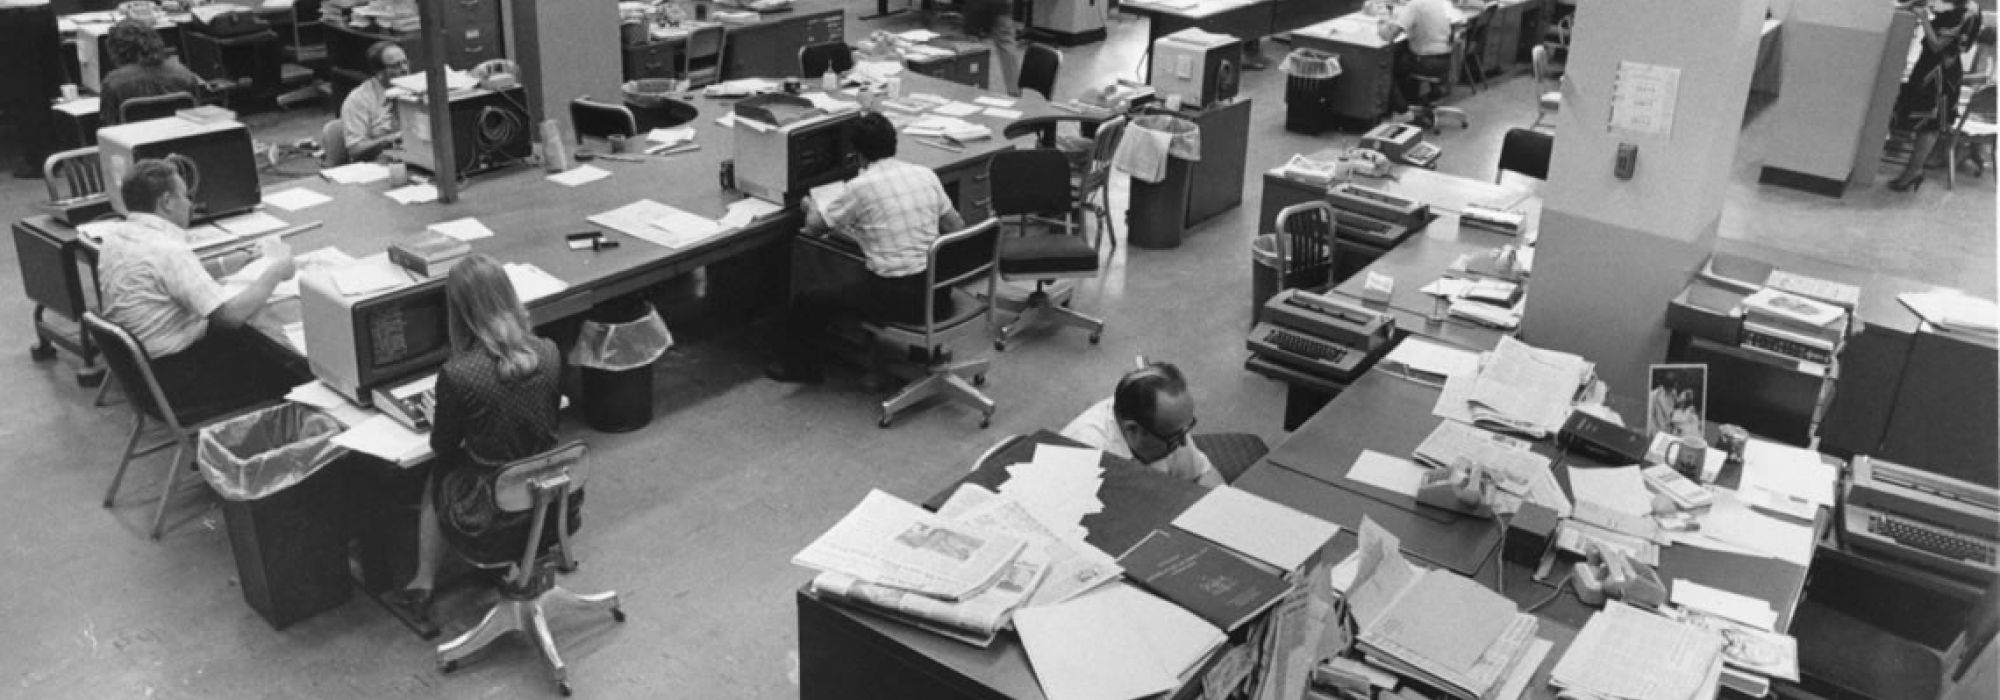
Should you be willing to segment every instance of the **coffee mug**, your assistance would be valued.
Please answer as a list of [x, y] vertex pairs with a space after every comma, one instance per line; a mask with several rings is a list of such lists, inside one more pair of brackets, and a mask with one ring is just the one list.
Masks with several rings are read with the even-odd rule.
[[60, 92], [62, 101], [67, 102], [74, 101], [79, 98], [79, 90], [77, 85], [73, 83], [65, 83], [60, 86]]
[[392, 163], [388, 165], [390, 186], [399, 187], [409, 184], [409, 175], [406, 163]]

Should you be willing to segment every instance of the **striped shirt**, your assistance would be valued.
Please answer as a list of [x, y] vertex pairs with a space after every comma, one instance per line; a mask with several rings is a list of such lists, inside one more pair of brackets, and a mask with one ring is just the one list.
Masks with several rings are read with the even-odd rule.
[[187, 233], [172, 223], [152, 214], [132, 213], [123, 224], [112, 227], [105, 233], [98, 265], [104, 316], [134, 335], [152, 357], [159, 358], [179, 352], [204, 337], [208, 327], [208, 316], [229, 298], [219, 283], [208, 273], [188, 243]]
[[933, 170], [891, 158], [886, 158], [870, 164], [848, 183], [846, 193], [832, 202], [822, 205], [828, 226], [854, 239], [865, 254], [868, 270], [881, 277], [896, 278], [921, 273], [926, 269], [929, 248], [939, 235], [939, 221], [953, 206]]

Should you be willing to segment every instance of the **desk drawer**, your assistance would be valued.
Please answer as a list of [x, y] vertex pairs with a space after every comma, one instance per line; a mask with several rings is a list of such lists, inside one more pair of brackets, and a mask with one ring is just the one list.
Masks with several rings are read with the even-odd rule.
[[942, 185], [967, 224], [977, 223], [991, 215], [991, 185], [986, 158], [973, 163], [959, 166], [938, 173]]
[[622, 51], [623, 73], [626, 80], [634, 80], [648, 78], [673, 78], [677, 70], [678, 58], [683, 42], [672, 41], [670, 42], [653, 42], [625, 47]]

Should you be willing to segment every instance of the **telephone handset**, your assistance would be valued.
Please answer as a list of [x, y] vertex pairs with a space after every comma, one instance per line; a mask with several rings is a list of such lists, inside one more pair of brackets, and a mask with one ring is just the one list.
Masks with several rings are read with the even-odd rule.
[[1493, 484], [1493, 476], [1481, 466], [1468, 460], [1459, 459], [1449, 467], [1428, 470], [1420, 483], [1417, 498], [1420, 503], [1476, 517], [1487, 518], [1493, 515], [1486, 499]]
[[517, 76], [520, 69], [514, 61], [503, 58], [495, 58], [481, 63], [468, 71], [468, 75], [479, 81], [482, 88], [497, 91], [512, 88], [519, 84]]
[[1338, 159], [1347, 163], [1347, 170], [1350, 174], [1376, 178], [1386, 178], [1392, 175], [1392, 161], [1379, 151], [1360, 148], [1350, 148], [1340, 155]]
[[1633, 560], [1620, 550], [1591, 545], [1588, 560], [1575, 563], [1573, 581], [1580, 600], [1593, 607], [1602, 606], [1607, 599], [1616, 598], [1639, 607], [1656, 608], [1666, 603], [1667, 591], [1657, 572], [1647, 564]]

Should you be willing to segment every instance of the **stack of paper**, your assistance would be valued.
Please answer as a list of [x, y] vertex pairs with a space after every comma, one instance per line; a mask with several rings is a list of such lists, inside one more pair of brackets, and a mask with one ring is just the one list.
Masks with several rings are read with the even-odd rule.
[[429, 442], [429, 432], [420, 433], [412, 430], [386, 415], [377, 413], [353, 426], [333, 439], [334, 444], [359, 452], [369, 454], [398, 465], [408, 465], [417, 463], [429, 458], [432, 454]]
[[999, 489], [1001, 493], [1019, 502], [1056, 533], [1074, 535], [1080, 539], [1086, 532], [1081, 523], [1082, 517], [1102, 512], [1103, 505], [1096, 495], [1102, 483], [1101, 452], [1094, 449], [1039, 445], [1031, 462], [1012, 465], [1007, 468], [1010, 477]]
[[683, 248], [703, 240], [724, 230], [716, 222], [649, 199], [644, 199], [614, 210], [586, 217], [588, 221], [667, 248]]
[[1118, 583], [1059, 605], [1020, 610], [1014, 619], [1031, 666], [1049, 700], [1126, 700], [1164, 692], [1178, 686], [1180, 674], [1193, 667], [1224, 640], [1221, 632], [1175, 606]]
[[1443, 569], [1419, 570], [1402, 557], [1397, 539], [1365, 517], [1360, 534], [1359, 563], [1347, 596], [1355, 620], [1358, 646], [1376, 663], [1466, 700], [1491, 697], [1497, 687], [1523, 663], [1539, 621], [1533, 615], [1521, 612], [1511, 601], [1464, 577]]
[[1556, 511], [1559, 517], [1567, 517], [1571, 508], [1569, 500], [1551, 471], [1551, 460], [1534, 452], [1524, 442], [1454, 421], [1443, 421], [1411, 454], [1419, 462], [1433, 468], [1448, 468], [1461, 461], [1482, 467], [1491, 477], [1497, 489], [1489, 498], [1488, 507], [1504, 514], [1516, 513], [1523, 502], [1535, 502]]
[[[1817, 506], [1834, 506], [1838, 474], [1837, 468], [1824, 462], [1816, 451], [1760, 440], [1752, 439], [1745, 448], [1739, 492], [1754, 503], [1773, 503], [1781, 511], [1810, 521]], [[1787, 504], [1798, 506], [1791, 508], [1783, 508]]]
[[[412, 94], [421, 95], [428, 91], [428, 78], [426, 72], [414, 72], [391, 80], [391, 86], [405, 90]], [[458, 91], [471, 89], [478, 85], [478, 81], [466, 72], [447, 68], [445, 76], [445, 83], [448, 91]]]
[[1898, 298], [1905, 306], [1939, 329], [1991, 337], [2000, 334], [2000, 309], [1993, 301], [1970, 296], [1956, 290], [1901, 294]]
[[[1685, 606], [1668, 608], [1667, 612], [1685, 625], [1709, 631], [1723, 639], [1722, 654], [1724, 665], [1721, 683], [1751, 697], [1762, 697], [1769, 694], [1770, 681], [1773, 677], [1791, 681], [1799, 680], [1797, 640], [1791, 636], [1772, 632], [1768, 626], [1759, 626]], [[1682, 581], [1676, 581], [1674, 591], [1678, 594]]]
[[364, 184], [387, 179], [390, 173], [388, 168], [380, 164], [369, 162], [360, 162], [322, 169], [319, 174], [333, 182], [343, 184]]
[[1812, 525], [1788, 519], [1769, 516], [1753, 510], [1732, 490], [1711, 486], [1714, 502], [1701, 519], [1701, 528], [1698, 532], [1674, 534], [1674, 541], [1708, 548], [1776, 558], [1804, 566], [1809, 565], [1814, 546]]
[[568, 285], [532, 263], [505, 263], [503, 267], [513, 285], [519, 300], [525, 305], [568, 289]]
[[1315, 553], [1340, 531], [1337, 525], [1247, 492], [1227, 486], [1219, 486], [1210, 491], [1173, 521], [1174, 526], [1263, 562], [1282, 572], [1297, 571]]
[[285, 398], [289, 401], [317, 408], [327, 413], [344, 426], [352, 427], [377, 414], [373, 411], [354, 404], [319, 380], [313, 380], [295, 387], [287, 393]]
[[262, 198], [265, 204], [289, 211], [296, 211], [318, 205], [331, 200], [331, 198], [317, 192], [300, 187], [294, 187], [281, 191], [266, 195]]
[[1038, 552], [1050, 570], [1047, 581], [1024, 603], [1028, 607], [1058, 603], [1117, 578], [1123, 571], [1115, 559], [1074, 533], [1060, 533], [1038, 519], [1033, 513], [1016, 501], [973, 484], [964, 484], [937, 510], [940, 516], [987, 530], [1019, 537], [1026, 541], [1030, 551]]
[[1475, 424], [1539, 439], [1559, 430], [1568, 417], [1578, 390], [1594, 378], [1594, 366], [1577, 355], [1536, 348], [1509, 337], [1502, 337], [1495, 350], [1488, 355], [1465, 397], [1467, 408]]
[[1613, 602], [1585, 623], [1551, 673], [1550, 683], [1562, 688], [1596, 696], [1640, 700], [1687, 700], [1714, 697], [1721, 672], [1721, 636], [1634, 608], [1621, 602]]

